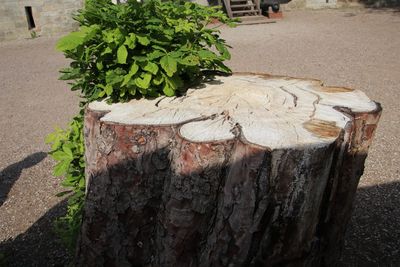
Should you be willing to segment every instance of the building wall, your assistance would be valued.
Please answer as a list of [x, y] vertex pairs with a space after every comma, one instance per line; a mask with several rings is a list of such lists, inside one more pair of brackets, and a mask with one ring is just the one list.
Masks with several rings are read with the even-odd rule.
[[[337, 0], [292, 0], [287, 4], [282, 4], [281, 7], [284, 10], [304, 9], [306, 8], [313, 9], [330, 8], [334, 8], [338, 7], [338, 3]], [[218, 0], [191, 0], [191, 1], [204, 5], [214, 5], [218, 4]], [[342, 0], [345, 1], [347, 0]]]
[[334, 8], [338, 8], [338, 4], [337, 0], [293, 0], [287, 4], [282, 5], [283, 9], [285, 10], [302, 9], [306, 8], [311, 9]]
[[29, 29], [25, 9], [26, 6], [31, 6], [33, 18], [36, 26], [33, 31], [42, 36], [51, 36], [57, 34], [68, 32], [77, 28], [77, 24], [71, 17], [72, 13], [75, 12], [82, 7], [83, 0], [0, 0], [0, 41], [7, 40], [27, 38], [31, 37], [31, 33]]

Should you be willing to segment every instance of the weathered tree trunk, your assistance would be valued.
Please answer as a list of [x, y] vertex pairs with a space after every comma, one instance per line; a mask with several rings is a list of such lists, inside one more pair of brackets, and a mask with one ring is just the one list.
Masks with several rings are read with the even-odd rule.
[[228, 77], [221, 77], [187, 92], [186, 96], [179, 98], [160, 98], [152, 100], [135, 100], [128, 103], [110, 105], [100, 102], [90, 104], [85, 114], [85, 127], [87, 171], [87, 193], [82, 230], [76, 256], [76, 265], [83, 266], [312, 266], [333, 264], [337, 259], [351, 212], [352, 204], [369, 146], [381, 112], [379, 104], [371, 101], [360, 91], [335, 87], [323, 87], [319, 81], [251, 74], [238, 74]]

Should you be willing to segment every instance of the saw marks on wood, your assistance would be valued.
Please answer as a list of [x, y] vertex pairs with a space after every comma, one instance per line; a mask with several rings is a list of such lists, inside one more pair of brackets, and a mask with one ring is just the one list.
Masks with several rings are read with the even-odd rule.
[[180, 125], [179, 134], [187, 140], [195, 142], [210, 142], [238, 138], [243, 141], [274, 149], [313, 145], [317, 146], [330, 144], [337, 139], [341, 131], [351, 119], [344, 113], [338, 110], [338, 106], [354, 113], [363, 112], [371, 112], [377, 109], [377, 105], [372, 101], [361, 91], [338, 87], [323, 87], [321, 81], [253, 74], [236, 74], [228, 77], [219, 77], [194, 89], [189, 89], [184, 97], [172, 98], [162, 97], [151, 100], [133, 100], [127, 103], [109, 105], [104, 102], [95, 102], [88, 105], [91, 110], [110, 111], [100, 120], [114, 123], [134, 125]]

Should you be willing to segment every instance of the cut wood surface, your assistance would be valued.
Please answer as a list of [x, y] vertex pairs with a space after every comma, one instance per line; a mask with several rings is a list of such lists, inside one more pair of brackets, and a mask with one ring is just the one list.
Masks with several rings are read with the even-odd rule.
[[181, 124], [180, 133], [183, 138], [196, 142], [207, 142], [233, 139], [236, 135], [243, 141], [271, 148], [287, 148], [305, 145], [312, 145], [325, 144], [335, 140], [350, 119], [348, 115], [337, 109], [343, 106], [353, 112], [370, 112], [377, 109], [376, 103], [372, 102], [362, 91], [336, 87], [322, 87], [320, 81], [307, 80], [257, 75], [236, 75], [229, 77], [222, 77], [208, 84], [203, 88], [189, 90], [185, 97], [173, 98], [162, 97], [152, 100], [133, 101], [123, 104], [109, 105], [103, 102], [97, 102], [90, 104], [89, 108], [93, 110], [108, 110], [112, 111], [100, 120], [124, 124], [147, 125], [168, 125]]
[[183, 97], [133, 100], [129, 102], [109, 105], [104, 102], [90, 103], [85, 115], [85, 128], [87, 193], [83, 223], [76, 256], [76, 264], [80, 266], [313, 266], [334, 264], [338, 258], [358, 182], [364, 167], [364, 163], [381, 111], [381, 107], [360, 91], [339, 87], [323, 87], [321, 81], [256, 74], [236, 74], [228, 77], [218, 77], [190, 90]]

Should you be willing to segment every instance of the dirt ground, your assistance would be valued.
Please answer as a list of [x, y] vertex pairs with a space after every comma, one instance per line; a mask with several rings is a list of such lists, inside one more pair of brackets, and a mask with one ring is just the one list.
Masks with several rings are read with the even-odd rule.
[[[251, 71], [320, 79], [331, 85], [339, 85], [363, 90], [373, 99], [381, 103], [384, 109], [377, 133], [366, 164], [366, 168], [358, 189], [353, 216], [349, 227], [341, 266], [400, 266], [400, 141], [399, 137], [400, 117], [400, 13], [388, 10], [366, 9], [340, 9], [334, 10], [285, 12], [285, 18], [273, 24], [240, 26], [234, 29], [222, 28], [222, 34], [233, 48], [230, 64], [234, 71]], [[55, 125], [64, 126], [77, 111], [79, 97], [70, 92], [66, 83], [57, 80], [58, 70], [68, 62], [54, 49], [55, 39], [41, 38], [8, 42], [0, 44], [0, 190], [0, 265], [11, 266], [64, 266], [68, 260], [68, 256], [52, 231], [52, 220], [64, 212], [65, 200], [55, 197], [56, 193], [62, 191], [59, 178], [54, 178], [51, 173], [54, 162], [47, 156], [48, 148], [43, 141], [46, 134], [50, 133]]]

